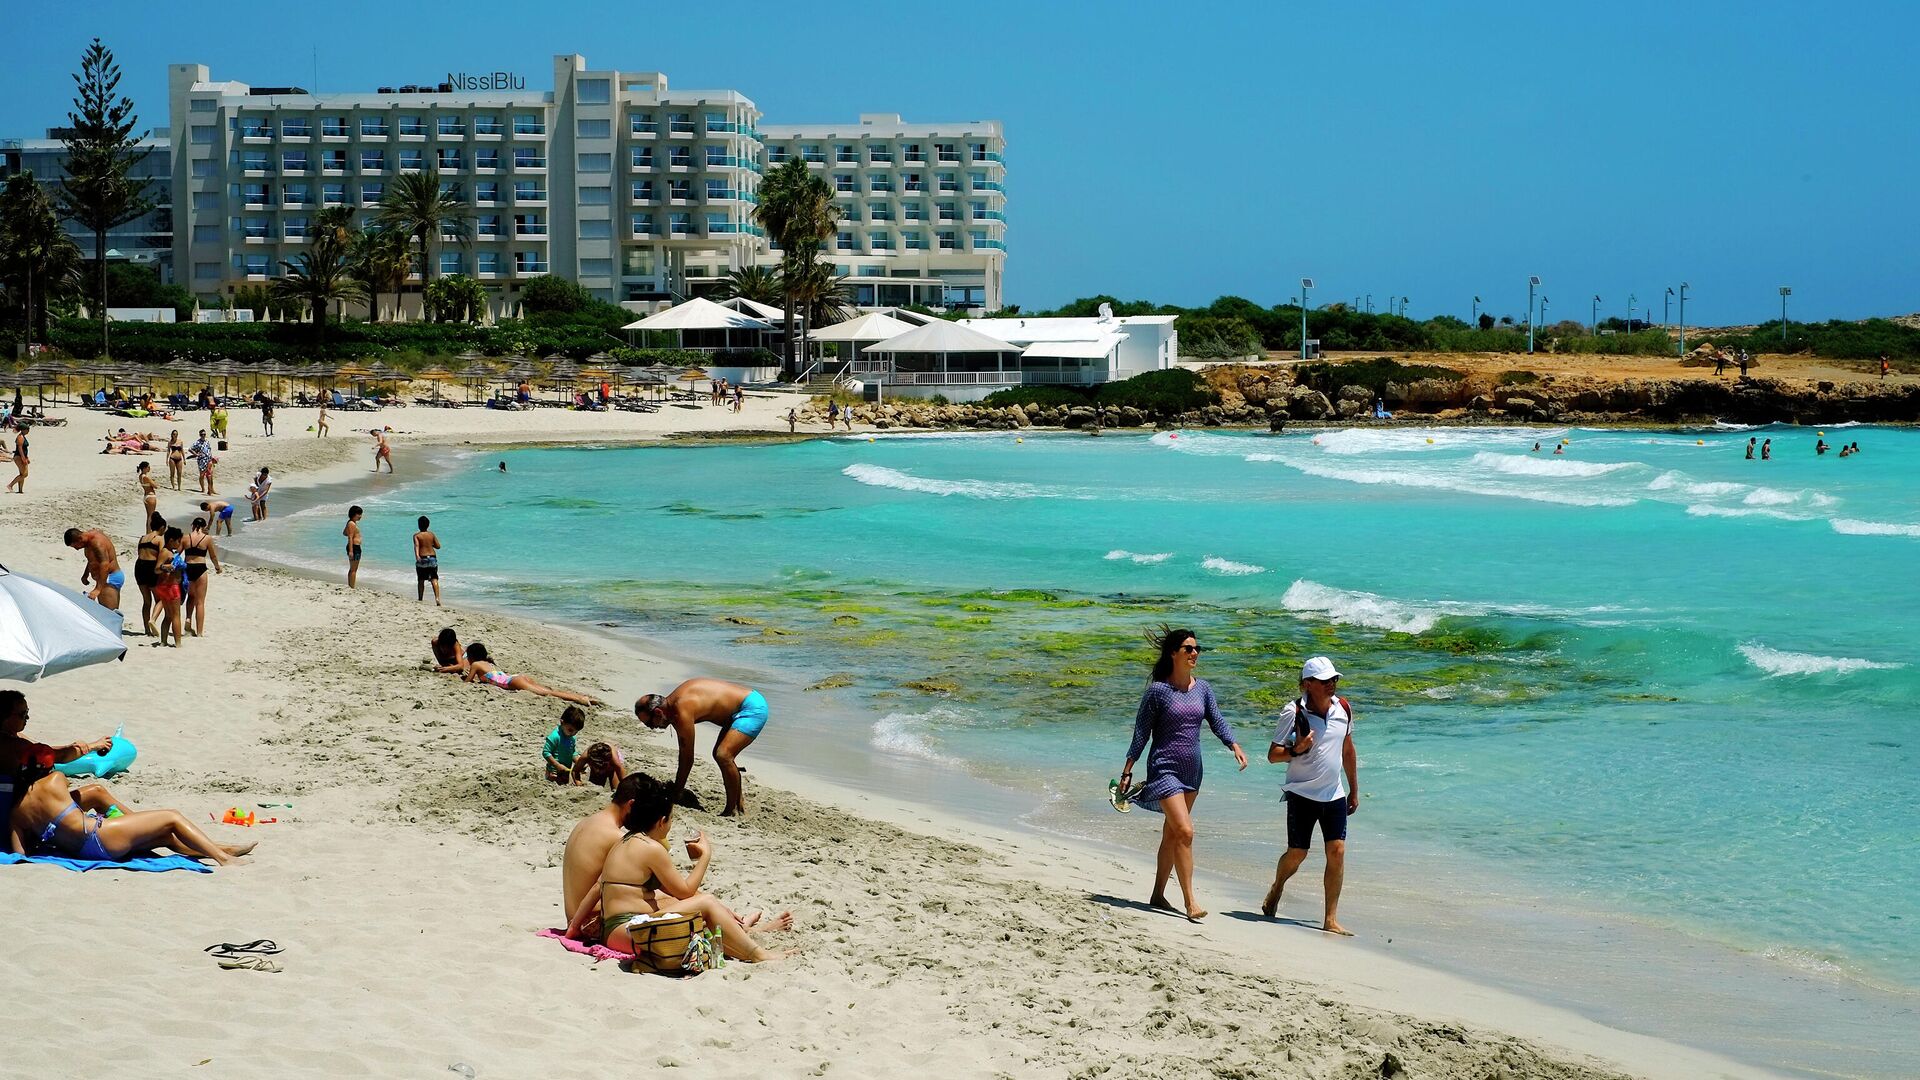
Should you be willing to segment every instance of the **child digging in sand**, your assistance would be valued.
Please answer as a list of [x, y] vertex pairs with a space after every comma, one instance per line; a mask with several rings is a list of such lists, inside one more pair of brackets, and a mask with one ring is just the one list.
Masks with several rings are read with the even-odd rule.
[[563, 711], [559, 724], [545, 738], [542, 754], [546, 778], [555, 784], [566, 785], [578, 783], [575, 739], [584, 726], [585, 714], [578, 706], [570, 705]]

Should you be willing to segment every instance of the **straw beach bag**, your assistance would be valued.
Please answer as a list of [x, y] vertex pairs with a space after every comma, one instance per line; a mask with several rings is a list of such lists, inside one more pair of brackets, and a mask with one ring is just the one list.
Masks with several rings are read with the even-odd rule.
[[696, 974], [724, 965], [719, 930], [708, 928], [703, 918], [670, 913], [631, 922], [626, 926], [632, 945], [634, 970], [657, 974]]

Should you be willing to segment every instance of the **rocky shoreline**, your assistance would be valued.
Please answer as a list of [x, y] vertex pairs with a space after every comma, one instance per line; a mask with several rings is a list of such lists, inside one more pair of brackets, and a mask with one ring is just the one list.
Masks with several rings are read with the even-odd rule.
[[[1794, 380], [1763, 377], [1716, 377], [1612, 380], [1548, 375], [1508, 386], [1483, 376], [1391, 382], [1380, 388], [1349, 384], [1326, 391], [1296, 380], [1294, 369], [1221, 364], [1202, 373], [1217, 399], [1205, 408], [1176, 412], [1084, 405], [1018, 405], [940, 404], [908, 399], [852, 405], [853, 421], [882, 429], [1014, 430], [1034, 427], [1067, 429], [1256, 426], [1278, 431], [1295, 422], [1368, 422], [1379, 401], [1400, 421], [1446, 424], [1576, 423], [1591, 424], [1710, 423], [1762, 424], [1909, 423], [1920, 422], [1920, 384]], [[816, 403], [800, 410], [802, 421], [823, 421], [824, 405]]]

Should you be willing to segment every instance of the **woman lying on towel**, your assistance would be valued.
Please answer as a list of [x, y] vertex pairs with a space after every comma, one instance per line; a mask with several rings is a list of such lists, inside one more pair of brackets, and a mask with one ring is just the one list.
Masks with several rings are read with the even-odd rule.
[[625, 818], [625, 836], [608, 852], [597, 890], [589, 890], [568, 927], [569, 938], [591, 938], [590, 923], [598, 915], [601, 942], [612, 949], [636, 952], [634, 933], [655, 918], [671, 915], [690, 916], [721, 932], [721, 941], [726, 957], [745, 962], [760, 962], [791, 955], [791, 951], [775, 952], [763, 948], [755, 938], [760, 933], [790, 929], [793, 917], [787, 911], [770, 920], [745, 922], [709, 893], [699, 891], [711, 860], [712, 848], [702, 832], [686, 842], [687, 854], [695, 861], [691, 874], [681, 875], [666, 845], [673, 813], [673, 788], [643, 774], [635, 778], [635, 798]]
[[10, 785], [15, 799], [8, 821], [8, 850], [21, 855], [41, 854], [120, 862], [164, 846], [182, 855], [226, 865], [250, 851], [254, 845], [227, 846], [214, 843], [176, 810], [132, 811], [108, 818], [113, 799], [100, 785], [90, 785], [77, 796], [70, 790], [66, 776], [52, 767], [60, 753], [53, 748], [19, 737], [27, 722], [28, 708], [23, 693], [9, 690], [0, 694], [0, 787]]

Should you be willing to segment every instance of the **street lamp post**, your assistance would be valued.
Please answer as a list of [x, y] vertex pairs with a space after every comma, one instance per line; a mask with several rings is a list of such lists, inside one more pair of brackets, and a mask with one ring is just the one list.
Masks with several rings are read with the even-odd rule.
[[1407, 305], [1409, 301], [1409, 297], [1403, 296], [1400, 299], [1400, 314], [1402, 318], [1407, 318]]
[[1778, 291], [1781, 298], [1782, 315], [1781, 320], [1781, 336], [1784, 348], [1788, 340], [1787, 327], [1787, 300], [1791, 293], [1791, 287], [1781, 286]]
[[1683, 281], [1679, 287], [1678, 297], [1679, 331], [1679, 355], [1684, 356], [1686, 352], [1685, 345], [1685, 303], [1687, 291], [1689, 284]]
[[1670, 310], [1671, 300], [1674, 295], [1674, 291], [1672, 287], [1666, 287], [1663, 299], [1663, 330], [1671, 325]]
[[1545, 326], [1545, 317], [1548, 304], [1548, 299], [1544, 294], [1540, 297], [1539, 306], [1539, 313], [1540, 317], [1539, 322], [1541, 326]]
[[1633, 314], [1637, 299], [1635, 294], [1630, 293], [1629, 298], [1627, 314], [1626, 331], [1630, 336], [1633, 332]]
[[1307, 359], [1307, 320], [1308, 294], [1314, 283], [1311, 278], [1301, 278], [1301, 359]]
[[1597, 336], [1597, 308], [1602, 299], [1597, 293], [1592, 298], [1592, 306], [1590, 316], [1590, 332]]
[[1529, 296], [1527, 312], [1528, 322], [1528, 343], [1527, 350], [1529, 354], [1533, 354], [1535, 346], [1535, 330], [1534, 303], [1535, 291], [1540, 284], [1540, 278], [1536, 276], [1529, 276]]
[[1481, 301], [1480, 297], [1476, 295], [1472, 297], [1472, 308], [1471, 325], [1474, 329], [1478, 327], [1478, 306]]
[[1371, 302], [1371, 294], [1365, 294], [1364, 301], [1364, 309], [1366, 313], [1370, 314], [1372, 313]]

